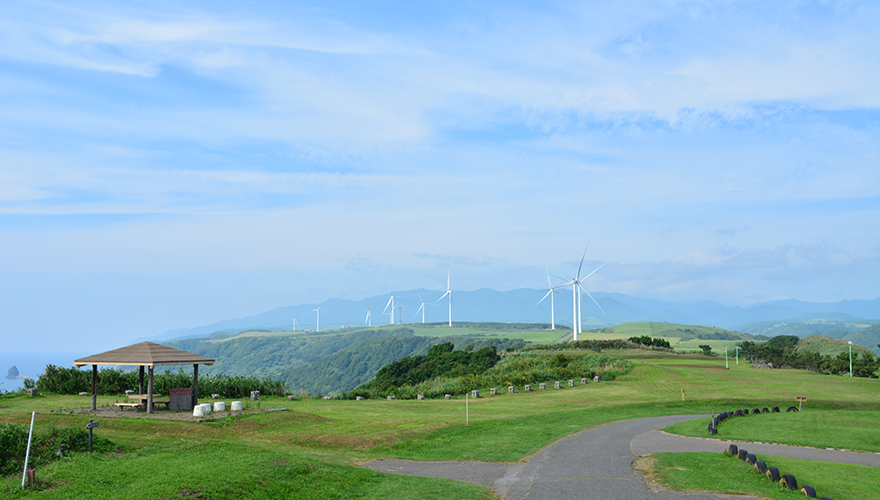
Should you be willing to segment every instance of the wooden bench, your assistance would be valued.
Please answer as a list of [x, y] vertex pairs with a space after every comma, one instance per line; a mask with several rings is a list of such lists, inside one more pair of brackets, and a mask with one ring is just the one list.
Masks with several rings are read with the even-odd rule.
[[141, 406], [141, 404], [139, 403], [115, 403], [114, 405], [124, 411], [125, 408], [135, 408], [135, 409]]

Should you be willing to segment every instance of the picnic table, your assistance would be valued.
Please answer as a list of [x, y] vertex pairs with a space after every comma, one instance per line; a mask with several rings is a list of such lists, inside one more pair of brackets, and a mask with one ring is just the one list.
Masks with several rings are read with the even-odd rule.
[[[128, 398], [139, 402], [119, 403], [115, 403], [116, 406], [124, 410], [126, 408], [137, 408], [141, 406], [145, 406], [150, 396], [146, 394], [128, 394]], [[170, 402], [170, 398], [162, 399], [161, 394], [153, 394], [153, 404], [164, 404], [167, 406]]]

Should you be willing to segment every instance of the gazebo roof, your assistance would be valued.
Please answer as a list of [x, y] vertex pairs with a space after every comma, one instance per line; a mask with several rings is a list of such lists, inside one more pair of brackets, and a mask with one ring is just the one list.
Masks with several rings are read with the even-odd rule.
[[210, 358], [151, 342], [142, 342], [133, 345], [78, 359], [74, 361], [75, 366], [96, 365], [120, 365], [143, 366], [170, 365], [199, 364], [212, 365], [216, 361]]

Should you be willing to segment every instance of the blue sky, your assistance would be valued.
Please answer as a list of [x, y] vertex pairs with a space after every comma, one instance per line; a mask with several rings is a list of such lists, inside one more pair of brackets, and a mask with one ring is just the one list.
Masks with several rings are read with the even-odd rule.
[[545, 270], [569, 277], [589, 241], [589, 266], [607, 265], [590, 280], [588, 289], [670, 300], [710, 300], [741, 305], [782, 298], [823, 301], [880, 297], [880, 7], [876, 2], [488, 2], [444, 2], [433, 6], [407, 2], [21, 2], [10, 0], [0, 10], [0, 334], [12, 351], [75, 349], [86, 335], [108, 350], [137, 337], [334, 297], [357, 299], [394, 290], [444, 287], [449, 269], [455, 289], [543, 287]]

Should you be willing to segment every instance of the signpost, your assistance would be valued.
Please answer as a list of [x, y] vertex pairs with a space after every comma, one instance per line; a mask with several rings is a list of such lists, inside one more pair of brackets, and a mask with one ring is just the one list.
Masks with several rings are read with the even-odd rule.
[[801, 407], [803, 402], [807, 401], [807, 397], [803, 396], [796, 396], [796, 401], [800, 402], [799, 403], [798, 410], [800, 413]]
[[94, 422], [91, 418], [86, 426], [86, 428], [89, 432], [89, 452], [93, 452], [93, 428], [94, 428], [98, 426], [98, 422]]

